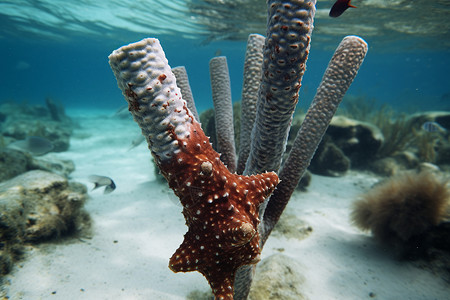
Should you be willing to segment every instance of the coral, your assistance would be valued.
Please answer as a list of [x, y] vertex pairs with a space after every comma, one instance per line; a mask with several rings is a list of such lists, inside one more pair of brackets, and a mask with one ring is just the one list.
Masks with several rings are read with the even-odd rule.
[[177, 85], [180, 89], [183, 96], [183, 98], [187, 103], [187, 105], [189, 109], [193, 115], [196, 120], [199, 121], [199, 116], [197, 112], [191, 89], [189, 82], [188, 75], [185, 67], [184, 66], [181, 66], [172, 68], [173, 73], [176, 78]]
[[382, 242], [394, 246], [396, 253], [400, 256], [408, 256], [414, 253], [423, 251], [427, 246], [427, 234], [434, 228], [444, 221], [449, 216], [450, 192], [448, 181], [441, 179], [433, 173], [424, 171], [419, 173], [410, 172], [395, 176], [377, 185], [354, 203], [351, 218], [356, 226], [365, 231], [371, 231], [374, 236]]
[[[361, 38], [353, 36], [345, 37], [337, 49], [324, 75], [320, 86], [297, 137], [291, 152], [280, 173], [285, 183], [270, 200], [266, 200], [275, 188], [279, 177], [273, 172], [279, 169], [294, 110], [298, 100], [298, 92], [308, 52], [316, 1], [268, 1], [268, 31], [263, 53], [263, 60], [255, 123], [252, 131], [250, 152], [243, 175], [232, 174], [223, 164], [183, 99], [158, 40], [148, 39], [122, 47], [109, 55], [110, 63], [120, 88], [129, 105], [129, 109], [145, 137], [157, 165], [182, 204], [188, 230], [180, 247], [170, 259], [169, 266], [175, 272], [199, 271], [206, 277], [217, 299], [242, 299], [247, 297], [251, 281], [251, 269], [259, 260], [259, 255], [266, 239], [279, 218], [304, 172], [343, 96], [352, 82], [367, 52], [367, 44]], [[264, 214], [261, 222], [260, 212]]]
[[340, 43], [329, 63], [315, 96], [298, 133], [294, 141], [293, 146], [285, 163], [279, 174], [281, 181], [273, 195], [271, 197], [263, 218], [264, 220], [265, 232], [263, 236], [263, 242], [267, 239], [270, 232], [282, 213], [298, 183], [306, 170], [321, 140], [345, 93], [353, 81], [367, 53], [368, 47], [364, 40], [355, 36], [347, 36]]
[[258, 95], [255, 120], [251, 135], [251, 146], [245, 169], [243, 174], [255, 174], [267, 171], [278, 171], [281, 164], [281, 160], [284, 153], [292, 118], [298, 99], [298, 94], [306, 67], [306, 63], [309, 53], [311, 36], [316, 8], [315, 7], [316, 1], [304, 0], [306, 1], [292, 1], [288, 3], [281, 1], [267, 1], [268, 10], [267, 33], [263, 53], [262, 75]]
[[240, 127], [240, 143], [236, 143], [239, 145], [239, 150], [237, 171], [240, 175], [244, 172], [245, 166], [250, 152], [251, 138], [251, 134], [256, 116], [256, 108], [258, 97], [258, 93], [261, 70], [263, 59], [263, 48], [265, 40], [264, 36], [256, 34], [249, 34], [244, 63], [244, 69], [242, 95], [241, 116], [242, 120], [245, 120]]
[[220, 57], [215, 57], [210, 60], [210, 76], [211, 80], [212, 94], [215, 110], [216, 133], [217, 137], [217, 145], [218, 149], [221, 154], [220, 158], [231, 172], [236, 172], [236, 159], [235, 138], [233, 122], [233, 110], [231, 98], [231, 94], [230, 81], [227, 61], [225, 56], [218, 56]]

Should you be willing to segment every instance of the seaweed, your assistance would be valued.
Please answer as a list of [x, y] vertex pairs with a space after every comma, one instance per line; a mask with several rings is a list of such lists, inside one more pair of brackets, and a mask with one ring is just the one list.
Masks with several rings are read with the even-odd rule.
[[420, 160], [424, 162], [435, 163], [437, 159], [437, 149], [439, 141], [439, 134], [437, 133], [422, 132], [413, 128], [412, 132], [415, 136], [415, 145], [417, 149], [417, 155]]
[[416, 138], [417, 138], [412, 129], [411, 122], [404, 113], [399, 114], [386, 105], [376, 112], [372, 121], [381, 131], [384, 137], [384, 142], [378, 151], [377, 156], [384, 157], [392, 156], [398, 153], [406, 150], [416, 143]]

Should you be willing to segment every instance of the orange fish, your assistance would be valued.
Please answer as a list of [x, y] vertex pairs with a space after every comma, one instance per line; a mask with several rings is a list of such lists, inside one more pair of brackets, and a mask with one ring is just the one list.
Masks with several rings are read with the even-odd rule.
[[341, 15], [344, 11], [350, 7], [355, 8], [357, 8], [354, 6], [350, 4], [351, 0], [337, 0], [330, 10], [329, 15], [331, 17], [337, 17]]

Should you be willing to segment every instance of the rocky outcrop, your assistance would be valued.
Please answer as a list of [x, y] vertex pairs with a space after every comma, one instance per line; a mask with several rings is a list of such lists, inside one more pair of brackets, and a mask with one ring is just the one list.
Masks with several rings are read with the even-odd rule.
[[304, 268], [297, 262], [285, 255], [281, 254], [276, 254], [262, 260], [256, 267], [256, 272], [249, 296], [249, 299], [254, 300], [273, 300], [277, 299], [292, 300], [304, 300], [308, 298], [302, 294], [305, 279], [301, 272]]
[[20, 255], [23, 250], [24, 243], [35, 243], [88, 230], [90, 226], [90, 219], [83, 207], [87, 198], [87, 191], [85, 186], [79, 183], [66, 181], [68, 180], [60, 175], [38, 170], [27, 172], [0, 184], [0, 239], [1, 243], [0, 252], [0, 275], [8, 273], [13, 263]]
[[53, 143], [53, 152], [60, 152], [65, 151], [69, 148], [70, 136], [74, 127], [74, 123], [65, 113], [62, 105], [48, 98], [45, 106], [24, 104], [20, 104], [12, 102], [0, 105], [0, 135], [5, 146], [11, 142], [18, 140], [22, 140], [29, 136], [38, 136], [47, 139]]
[[0, 183], [31, 170], [42, 170], [58, 174], [67, 178], [71, 172], [75, 171], [75, 164], [70, 160], [60, 159], [50, 155], [39, 157], [34, 157], [27, 153], [13, 149], [5, 148], [0, 149]]

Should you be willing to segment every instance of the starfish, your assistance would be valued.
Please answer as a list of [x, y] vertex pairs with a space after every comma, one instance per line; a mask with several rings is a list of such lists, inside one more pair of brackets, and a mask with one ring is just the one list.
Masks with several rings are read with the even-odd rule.
[[198, 271], [206, 277], [217, 299], [233, 299], [233, 287], [235, 275], [238, 268], [244, 265], [255, 264], [260, 260], [259, 207], [275, 188], [279, 181], [277, 175], [272, 172], [249, 176], [232, 174], [222, 162], [219, 155], [215, 150], [183, 100], [158, 39], [145, 39], [139, 42], [121, 47], [110, 55], [110, 64], [135, 120], [141, 128], [157, 165], [180, 200], [183, 207], [183, 212], [188, 230], [180, 247], [170, 259], [169, 268], [175, 272]]
[[188, 230], [181, 245], [171, 258], [168, 267], [175, 272], [181, 272], [198, 271], [206, 277], [217, 299], [233, 299], [234, 276], [237, 269], [242, 265], [255, 264], [260, 261], [260, 238], [257, 230], [259, 222], [259, 207], [275, 188], [278, 183], [278, 176], [273, 172], [250, 176], [244, 176], [231, 173], [221, 161], [218, 153], [214, 151], [208, 139], [200, 128], [200, 124], [193, 121], [191, 132], [186, 139], [178, 139], [178, 144], [183, 145], [182, 150], [168, 163], [164, 163], [160, 165], [163, 174], [176, 194], [180, 199], [183, 206], [183, 212]]

